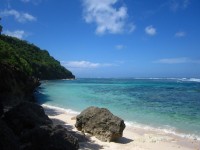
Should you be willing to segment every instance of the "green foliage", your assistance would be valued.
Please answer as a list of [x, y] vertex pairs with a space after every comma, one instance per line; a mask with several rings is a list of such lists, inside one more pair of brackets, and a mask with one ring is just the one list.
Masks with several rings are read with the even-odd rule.
[[15, 66], [26, 73], [26, 74], [34, 76], [41, 79], [57, 79], [70, 78], [74, 78], [74, 75], [68, 70], [62, 66], [61, 66], [59, 62], [49, 55], [48, 51], [44, 50], [42, 50], [36, 46], [25, 41], [20, 40], [16, 38], [3, 35], [1, 35], [0, 38], [0, 63], [7, 63]]

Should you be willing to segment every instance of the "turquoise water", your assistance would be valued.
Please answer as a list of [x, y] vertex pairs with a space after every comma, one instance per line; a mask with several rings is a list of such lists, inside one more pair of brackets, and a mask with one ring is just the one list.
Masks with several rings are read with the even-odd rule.
[[200, 79], [79, 79], [75, 80], [64, 80], [46, 81], [42, 81], [42, 85], [38, 89], [36, 96], [39, 102], [40, 103], [72, 110], [75, 111], [80, 112], [84, 109], [90, 106], [95, 106], [108, 108], [113, 114], [117, 115], [125, 120], [127, 125], [138, 126], [154, 129], [157, 129], [183, 136], [188, 136], [199, 139], [200, 135]]

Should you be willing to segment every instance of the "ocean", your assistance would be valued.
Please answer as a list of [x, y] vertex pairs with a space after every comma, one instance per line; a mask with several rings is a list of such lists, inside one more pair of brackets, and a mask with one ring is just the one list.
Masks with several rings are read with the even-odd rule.
[[101, 79], [103, 78], [93, 79], [87, 79], [65, 80], [42, 81], [42, 83], [35, 94], [38, 101], [38, 103], [47, 105], [50, 107], [54, 107], [64, 109], [70, 113], [78, 114], [79, 113], [86, 108], [90, 106], [95, 106], [107, 108], [114, 114], [125, 120], [126, 126], [139, 127], [149, 130], [157, 130], [177, 135], [182, 137], [186, 137], [200, 140], [200, 79], [190, 78], [192, 79], [182, 78], [142, 78], [120, 79]]

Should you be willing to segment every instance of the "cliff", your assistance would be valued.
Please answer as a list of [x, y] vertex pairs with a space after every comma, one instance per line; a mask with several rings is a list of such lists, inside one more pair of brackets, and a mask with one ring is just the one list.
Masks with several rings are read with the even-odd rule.
[[41, 84], [40, 83], [38, 79], [33, 77], [34, 76], [29, 76], [24, 72], [13, 65], [11, 64], [4, 63], [0, 63], [0, 102], [1, 102], [6, 106], [10, 106], [10, 107], [19, 103], [23, 101], [34, 101], [34, 97], [33, 95], [36, 88], [37, 87]]
[[75, 150], [79, 148], [78, 139], [69, 133], [64, 127], [60, 126], [54, 126], [52, 122], [44, 112], [42, 107], [35, 103], [34, 94], [35, 89], [40, 85], [39, 80], [54, 79], [75, 78], [75, 76], [68, 70], [62, 66], [61, 66], [59, 62], [49, 55], [47, 51], [41, 49], [36, 46], [25, 41], [20, 40], [9, 36], [0, 35], [0, 130], [0, 150], [10, 150], [14, 149], [19, 150], [34, 150], [32, 149], [45, 150], [53, 149], [56, 150], [65, 150], [63, 149]]
[[46, 50], [42, 50], [36, 46], [32, 44], [30, 44], [26, 41], [20, 40], [16, 38], [2, 35], [0, 37], [0, 103], [3, 103], [3, 105], [15, 105], [22, 101], [34, 101], [33, 93], [36, 87], [40, 85], [39, 80], [59, 79], [74, 78], [76, 77], [67, 69], [60, 65], [60, 63], [51, 56], [49, 54]]

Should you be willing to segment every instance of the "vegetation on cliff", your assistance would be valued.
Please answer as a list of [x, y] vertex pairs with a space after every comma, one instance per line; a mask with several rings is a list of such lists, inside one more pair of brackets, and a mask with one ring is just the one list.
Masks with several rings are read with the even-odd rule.
[[62, 126], [55, 126], [45, 113], [42, 107], [35, 103], [34, 93], [36, 88], [40, 85], [39, 79], [54, 79], [75, 78], [73, 74], [65, 68], [61, 66], [59, 62], [49, 55], [49, 54], [46, 50], [42, 50], [36, 46], [25, 41], [20, 40], [16, 38], [3, 35], [0, 35], [0, 130], [0, 150], [31, 150], [35, 149], [42, 150], [47, 150], [51, 149], [56, 150], [64, 150], [68, 149], [73, 150], [79, 149], [78, 138], [65, 128]]
[[68, 70], [64, 67], [60, 65], [60, 62], [56, 60], [52, 57], [49, 55], [48, 51], [44, 50], [42, 50], [36, 46], [27, 42], [13, 37], [2, 35], [0, 37], [0, 63], [8, 64], [13, 66], [17, 68], [25, 73], [29, 76], [33, 76], [42, 80], [49, 79], [58, 79], [71, 78], [75, 78], [75, 76]]

